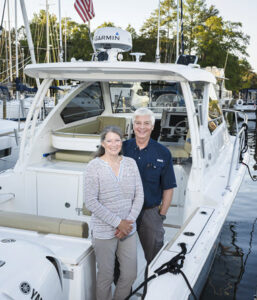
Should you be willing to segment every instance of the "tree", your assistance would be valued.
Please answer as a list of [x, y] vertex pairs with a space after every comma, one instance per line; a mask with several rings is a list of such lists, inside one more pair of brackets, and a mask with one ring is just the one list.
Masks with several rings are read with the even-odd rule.
[[138, 39], [138, 36], [135, 29], [130, 25], [132, 24], [129, 24], [125, 30], [131, 33], [132, 40], [136, 39], [137, 37]]
[[97, 27], [98, 30], [98, 28], [111, 27], [116, 27], [113, 22], [104, 22], [104, 23]]
[[[30, 24], [30, 29], [35, 51], [36, 61], [39, 63], [46, 62], [47, 37], [46, 36], [46, 10], [40, 10], [39, 14], [34, 14], [32, 20]], [[58, 45], [57, 17], [53, 14], [49, 14], [49, 32], [50, 52], [50, 56], [49, 58], [50, 62], [54, 62], [58, 61], [59, 43]], [[25, 57], [30, 56], [28, 45], [27, 36], [23, 25], [19, 30], [20, 39], [19, 41], [21, 45], [24, 49]]]
[[70, 21], [69, 24], [69, 31], [72, 33], [68, 36], [67, 45], [68, 51], [67, 56], [69, 62], [73, 56], [75, 59], [90, 60], [93, 53], [93, 50], [89, 36], [89, 30], [87, 25], [85, 24], [78, 24], [74, 21]]

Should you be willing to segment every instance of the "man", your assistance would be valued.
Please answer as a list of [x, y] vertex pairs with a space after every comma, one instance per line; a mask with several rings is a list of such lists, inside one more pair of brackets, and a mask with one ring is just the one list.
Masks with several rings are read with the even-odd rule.
[[154, 126], [155, 120], [153, 112], [146, 108], [139, 108], [134, 112], [133, 119], [133, 126], [135, 138], [128, 140], [123, 143], [123, 151], [124, 155], [135, 159], [139, 169], [143, 185], [144, 193], [144, 203], [143, 208], [137, 220], [137, 230], [148, 265], [162, 247], [164, 242], [164, 233], [163, 222], [166, 218], [166, 214], [171, 203], [173, 194], [173, 189], [177, 186], [173, 167], [171, 154], [168, 149], [150, 137]]

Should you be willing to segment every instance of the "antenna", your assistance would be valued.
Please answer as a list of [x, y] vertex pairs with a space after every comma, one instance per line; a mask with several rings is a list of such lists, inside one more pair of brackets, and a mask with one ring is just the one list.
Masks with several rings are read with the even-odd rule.
[[159, 63], [160, 63], [160, 58], [159, 43], [159, 37], [160, 21], [160, 0], [159, 1], [159, 7], [158, 22], [158, 31], [157, 40], [156, 55], [156, 62]]
[[139, 62], [141, 59], [143, 55], [144, 57], [145, 53], [137, 52], [133, 53], [130, 53], [131, 56], [135, 56], [136, 62]]

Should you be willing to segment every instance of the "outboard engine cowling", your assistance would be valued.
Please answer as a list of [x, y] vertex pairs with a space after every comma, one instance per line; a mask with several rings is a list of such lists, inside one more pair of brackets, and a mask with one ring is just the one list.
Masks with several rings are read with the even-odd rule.
[[23, 240], [8, 239], [0, 239], [0, 299], [9, 299], [20, 300], [24, 299], [45, 300], [64, 300], [65, 296], [63, 295], [62, 272], [61, 265], [58, 259], [54, 256], [53, 252], [44, 246]]

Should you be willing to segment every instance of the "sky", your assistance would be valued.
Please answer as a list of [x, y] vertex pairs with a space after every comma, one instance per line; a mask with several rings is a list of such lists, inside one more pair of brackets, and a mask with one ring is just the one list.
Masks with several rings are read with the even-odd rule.
[[[125, 29], [129, 23], [138, 31], [146, 19], [150, 17], [151, 13], [156, 9], [158, 9], [159, 0], [93, 0], [95, 12], [95, 18], [91, 22], [91, 30], [95, 29], [104, 22], [112, 22], [116, 25]], [[208, 6], [213, 5], [219, 10], [220, 14], [225, 21], [241, 22], [243, 26], [241, 31], [250, 36], [250, 44], [247, 50], [249, 56], [248, 60], [256, 73], [257, 71], [257, 0], [205, 0]], [[78, 23], [82, 23], [82, 21], [78, 15], [74, 8], [74, 0], [61, 0], [61, 13], [62, 17], [69, 17]], [[40, 9], [45, 9], [46, 5], [46, 0], [24, 0], [26, 7], [29, 20], [33, 18], [33, 13], [38, 13]], [[54, 13], [58, 16], [58, 0], [48, 0], [50, 13]], [[14, 0], [10, 0], [10, 12], [11, 26], [14, 26]], [[18, 26], [22, 26], [22, 16], [20, 12], [19, 0], [18, 3]], [[4, 0], [0, 0], [0, 15], [2, 18], [2, 13]], [[5, 19], [7, 21], [7, 13]]]

